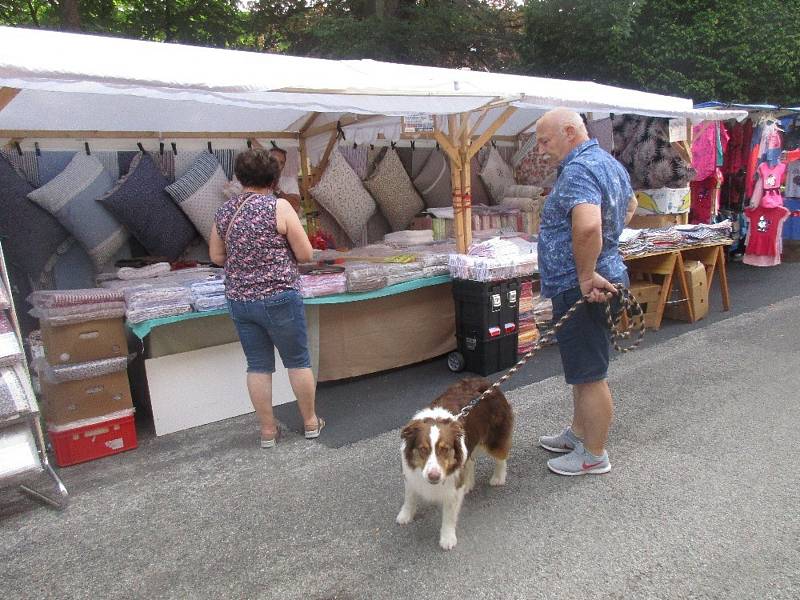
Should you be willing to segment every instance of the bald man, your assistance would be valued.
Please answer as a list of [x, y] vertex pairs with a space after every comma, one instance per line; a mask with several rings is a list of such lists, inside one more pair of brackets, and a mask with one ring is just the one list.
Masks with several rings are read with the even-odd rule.
[[572, 423], [559, 434], [539, 437], [541, 447], [563, 455], [548, 461], [548, 469], [560, 475], [600, 474], [610, 472], [611, 466], [605, 446], [613, 412], [613, 403], [607, 380], [610, 338], [602, 303], [615, 300], [613, 283], [628, 283], [627, 272], [618, 249], [619, 236], [637, 206], [629, 176], [624, 167], [590, 138], [580, 115], [567, 109], [555, 109], [544, 114], [536, 124], [537, 149], [551, 164], [558, 164], [558, 178], [543, 207], [538, 244], [538, 253], [542, 295], [552, 299], [554, 319], [559, 319], [582, 296], [587, 295], [589, 303], [582, 305], [565, 324], [557, 336], [566, 382], [572, 385], [574, 406]]

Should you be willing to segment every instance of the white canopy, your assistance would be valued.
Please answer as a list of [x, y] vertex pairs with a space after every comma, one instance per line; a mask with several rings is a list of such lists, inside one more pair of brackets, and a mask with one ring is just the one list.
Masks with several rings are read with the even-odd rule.
[[0, 27], [0, 87], [22, 89], [0, 113], [0, 130], [200, 132], [259, 131], [297, 131], [310, 113], [323, 113], [327, 117], [316, 124], [350, 115], [381, 115], [393, 118], [373, 119], [349, 125], [354, 141], [365, 141], [382, 133], [388, 140], [400, 136], [399, 116], [421, 113], [440, 116], [476, 111], [495, 104], [473, 133], [480, 134], [509, 103], [519, 110], [494, 134], [515, 135], [529, 128], [544, 110], [561, 105], [581, 112], [626, 113], [665, 117], [684, 117], [696, 121], [746, 118], [746, 111], [695, 110], [690, 99], [660, 95], [593, 83], [376, 62], [370, 60], [338, 61], [216, 49], [56, 32]]

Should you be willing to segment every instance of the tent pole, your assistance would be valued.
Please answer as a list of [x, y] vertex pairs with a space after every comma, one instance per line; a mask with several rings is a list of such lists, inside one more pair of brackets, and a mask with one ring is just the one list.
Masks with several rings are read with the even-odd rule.
[[311, 186], [311, 172], [309, 159], [306, 144], [306, 139], [301, 136], [299, 142], [300, 165], [301, 179], [301, 202], [306, 220], [308, 234], [312, 235], [316, 233], [318, 226], [317, 208], [313, 199], [310, 194], [309, 190]]
[[490, 140], [496, 131], [516, 112], [517, 108], [509, 105], [506, 109], [476, 140], [471, 143], [467, 152], [467, 157], [468, 159], [478, 152], [485, 143]]
[[2, 111], [17, 95], [21, 90], [17, 88], [4, 87], [0, 87], [0, 111]]
[[[457, 253], [466, 253], [468, 247], [467, 234], [468, 230], [471, 226], [465, 222], [463, 190], [462, 185], [463, 180], [462, 176], [463, 166], [460, 153], [456, 150], [454, 157], [450, 155], [452, 192], [454, 215], [454, 226], [456, 237]], [[460, 145], [456, 137], [458, 129], [458, 115], [448, 115], [448, 141], [449, 145], [452, 149], [457, 149]]]
[[460, 115], [461, 122], [460, 135], [458, 142], [459, 152], [462, 169], [460, 174], [461, 178], [462, 201], [464, 220], [465, 248], [469, 248], [472, 240], [472, 223], [471, 212], [472, 208], [471, 191], [471, 158], [468, 154], [470, 143], [472, 129], [469, 124], [470, 117], [469, 113], [464, 113]]

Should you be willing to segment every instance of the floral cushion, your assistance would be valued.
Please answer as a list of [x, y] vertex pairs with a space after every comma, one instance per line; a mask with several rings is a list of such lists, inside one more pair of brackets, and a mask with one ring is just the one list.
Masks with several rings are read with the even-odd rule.
[[192, 166], [174, 183], [166, 187], [166, 191], [175, 201], [179, 207], [188, 217], [207, 242], [214, 223], [214, 216], [217, 210], [227, 199], [225, 192], [230, 183], [227, 178], [224, 170], [213, 154], [203, 153], [197, 158]]
[[484, 183], [491, 197], [495, 204], [500, 203], [503, 198], [506, 186], [515, 185], [513, 170], [504, 160], [496, 148], [491, 148], [487, 159], [480, 173], [480, 176]]
[[336, 148], [330, 156], [328, 165], [318, 184], [310, 190], [312, 197], [333, 216], [351, 240], [360, 240], [364, 237], [364, 233], [367, 223], [376, 210], [375, 202], [363, 185], [360, 179]]
[[27, 195], [33, 191], [33, 186], [19, 175], [9, 162], [0, 158], [0, 235], [7, 260], [35, 278], [45, 269], [48, 262], [62, 243], [68, 239], [69, 233], [54, 216], [28, 199]]
[[426, 207], [417, 192], [404, 168], [396, 151], [392, 148], [388, 148], [385, 155], [376, 168], [373, 174], [364, 181], [364, 185], [371, 194], [393, 231], [404, 230], [411, 222], [414, 216]]
[[451, 183], [451, 177], [448, 159], [442, 151], [433, 151], [421, 171], [414, 180], [414, 185], [424, 199], [425, 204], [428, 208], [445, 207], [452, 206]]
[[155, 164], [149, 155], [139, 153], [131, 163], [129, 172], [106, 194], [97, 201], [111, 213], [118, 218], [151, 255], [162, 256], [171, 261], [176, 260], [197, 235], [195, 228], [165, 190], [169, 182], [161, 170]]
[[96, 157], [77, 152], [62, 172], [43, 186], [28, 194], [29, 198], [55, 216], [59, 221], [87, 250], [95, 266], [99, 268], [111, 259], [116, 252], [123, 246], [129, 234], [116, 218], [97, 203], [96, 199], [108, 192], [114, 184], [113, 178]]

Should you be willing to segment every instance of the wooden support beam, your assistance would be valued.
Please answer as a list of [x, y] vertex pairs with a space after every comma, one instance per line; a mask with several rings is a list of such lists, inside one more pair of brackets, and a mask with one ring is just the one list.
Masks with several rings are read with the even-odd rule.
[[469, 159], [480, 150], [480, 149], [494, 134], [516, 111], [516, 107], [510, 106], [503, 112], [469, 147], [466, 158]]
[[335, 129], [332, 133], [322, 157], [314, 172], [313, 184], [317, 183], [321, 177], [329, 161], [330, 155], [338, 140], [339, 134]]
[[308, 130], [319, 116], [321, 114], [318, 112], [313, 112], [306, 120], [300, 128], [299, 133], [300, 137], [303, 137]]
[[312, 172], [305, 139], [301, 137], [299, 143], [300, 165], [301, 180], [300, 184], [301, 198], [301, 204], [306, 218], [307, 232], [312, 235], [318, 230], [318, 208], [310, 193], [310, 189], [312, 186]]
[[299, 140], [299, 134], [295, 132], [263, 131], [235, 132], [217, 131], [191, 132], [169, 131], [118, 131], [84, 130], [67, 131], [61, 130], [0, 130], [0, 137], [4, 138], [73, 139], [111, 139], [115, 138], [128, 139], [144, 139], [148, 138], [159, 139], [240, 139], [244, 140], [258, 138], [289, 139]]
[[461, 161], [457, 150], [448, 137], [444, 135], [444, 133], [437, 129], [434, 133], [434, 139], [439, 143], [440, 147], [447, 155], [450, 159], [458, 164]]
[[0, 111], [2, 111], [18, 94], [21, 90], [17, 88], [4, 87], [0, 87]]

